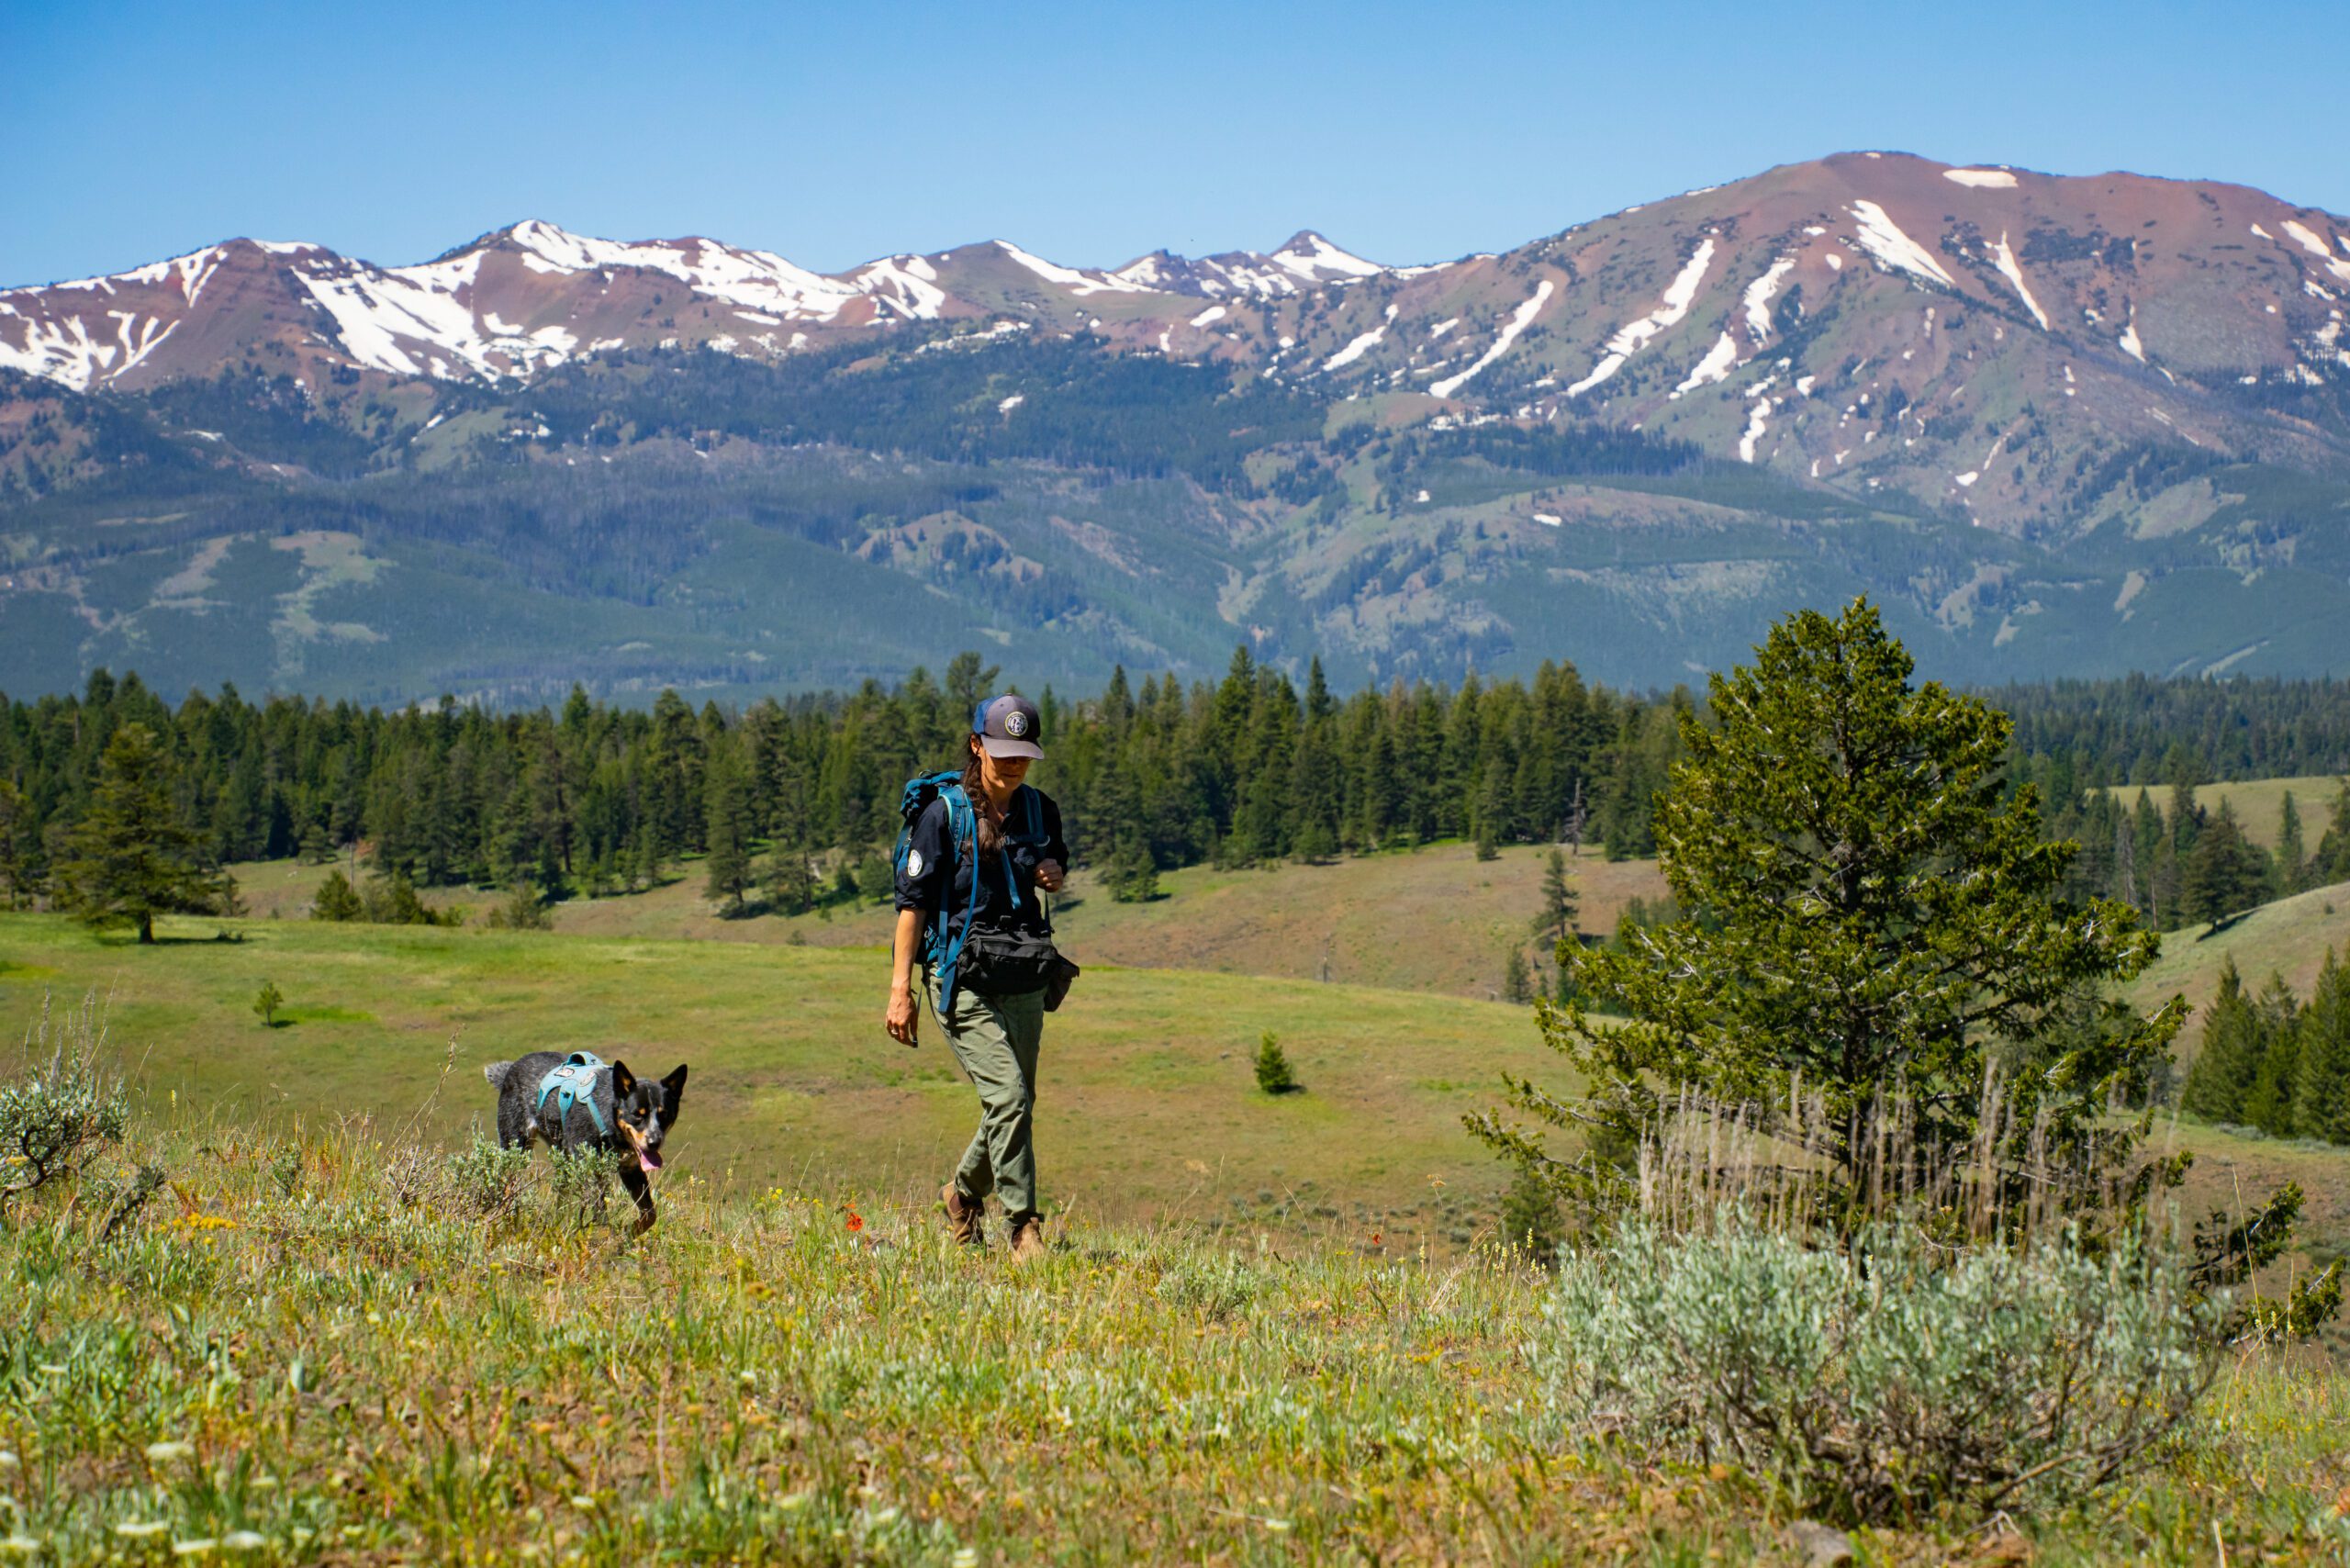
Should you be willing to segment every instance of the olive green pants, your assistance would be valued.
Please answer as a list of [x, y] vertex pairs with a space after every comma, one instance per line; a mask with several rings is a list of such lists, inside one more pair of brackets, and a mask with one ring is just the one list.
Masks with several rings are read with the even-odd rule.
[[[1000, 1199], [1008, 1220], [1015, 1226], [1037, 1215], [1038, 1205], [1033, 1144], [1033, 1116], [1044, 1010], [1042, 991], [1020, 995], [987, 996], [958, 987], [951, 1012], [937, 1009], [950, 1047], [979, 1093], [981, 1108], [980, 1123], [956, 1171], [953, 1184], [965, 1198], [977, 1202], [993, 1192]], [[932, 1002], [936, 1009], [939, 989], [935, 978], [931, 981]]]

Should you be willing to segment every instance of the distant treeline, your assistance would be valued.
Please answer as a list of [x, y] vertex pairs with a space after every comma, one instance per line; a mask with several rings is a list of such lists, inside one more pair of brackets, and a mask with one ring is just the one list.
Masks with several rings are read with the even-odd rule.
[[[900, 790], [910, 774], [959, 763], [972, 708], [1000, 673], [965, 654], [939, 679], [918, 668], [892, 691], [870, 682], [854, 694], [698, 710], [667, 691], [647, 711], [604, 705], [576, 691], [560, 711], [490, 713], [453, 702], [388, 712], [345, 703], [192, 693], [174, 708], [131, 676], [94, 675], [81, 696], [0, 702], [0, 879], [18, 899], [39, 888], [66, 830], [85, 812], [102, 751], [117, 728], [135, 722], [164, 738], [179, 809], [227, 860], [329, 854], [364, 841], [372, 868], [423, 885], [531, 883], [552, 892], [635, 885], [692, 854], [737, 863], [760, 848], [801, 869], [776, 881], [791, 887], [812, 857], [867, 858], [895, 836]], [[1233, 864], [1323, 857], [1459, 835], [1494, 844], [1577, 836], [1619, 856], [1650, 853], [1649, 805], [1674, 754], [1676, 705], [1587, 687], [1570, 666], [1546, 665], [1532, 681], [1424, 685], [1334, 698], [1314, 666], [1303, 689], [1241, 650], [1220, 683], [1114, 678], [1102, 694], [1079, 703], [1040, 694], [1049, 760], [1035, 780], [1059, 800], [1078, 859], [1124, 863], [1130, 876], [1212, 859]]]
[[[491, 712], [451, 700], [395, 711], [281, 697], [252, 704], [229, 689], [170, 704], [133, 676], [92, 675], [83, 694], [0, 702], [0, 896], [35, 897], [87, 804], [106, 743], [121, 725], [141, 723], [163, 740], [177, 808], [222, 861], [333, 854], [364, 842], [372, 868], [424, 885], [532, 886], [552, 895], [642, 885], [684, 857], [710, 855], [735, 896], [764, 879], [785, 906], [804, 901], [810, 864], [871, 865], [896, 833], [899, 789], [911, 774], [958, 762], [972, 706], [1001, 673], [966, 653], [938, 678], [918, 667], [899, 687], [698, 710], [670, 691], [643, 711], [574, 695], [557, 711]], [[1242, 649], [1220, 683], [1114, 676], [1103, 692], [1078, 700], [1040, 693], [1050, 757], [1035, 778], [1061, 802], [1077, 858], [1113, 868], [1113, 885], [1147, 887], [1153, 871], [1208, 861], [1235, 865], [1322, 857], [1443, 839], [1582, 843], [1618, 857], [1651, 854], [1651, 807], [1678, 751], [1677, 722], [1691, 698], [1635, 696], [1585, 684], [1570, 664], [1546, 664], [1531, 681], [1423, 683], [1334, 696], [1315, 664], [1301, 686]], [[2304, 801], [2277, 854], [2249, 843], [2231, 813], [2197, 811], [2190, 789], [2210, 778], [2350, 770], [2350, 686], [2333, 682], [2170, 682], [2133, 679], [2000, 690], [1992, 700], [2017, 716], [2015, 780], [2042, 788], [2051, 834], [2080, 841], [2075, 890], [2125, 899], [2165, 925], [2223, 915], [2308, 884], [2350, 879], [2350, 797]], [[2152, 784], [2168, 812], [2098, 787]]]

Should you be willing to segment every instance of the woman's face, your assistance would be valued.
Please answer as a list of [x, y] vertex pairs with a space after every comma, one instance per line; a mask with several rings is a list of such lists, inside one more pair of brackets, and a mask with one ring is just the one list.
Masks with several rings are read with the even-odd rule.
[[1006, 793], [1022, 784], [1033, 760], [1025, 756], [997, 757], [988, 754], [974, 736], [973, 745], [979, 751], [982, 778], [992, 793]]

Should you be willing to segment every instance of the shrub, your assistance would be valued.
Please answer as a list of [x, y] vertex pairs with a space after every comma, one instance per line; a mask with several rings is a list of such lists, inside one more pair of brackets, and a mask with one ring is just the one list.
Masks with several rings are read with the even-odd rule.
[[1274, 1032], [1269, 1030], [1263, 1033], [1254, 1061], [1255, 1078], [1259, 1090], [1271, 1096], [1297, 1092], [1301, 1088]]
[[15, 1198], [53, 1182], [78, 1177], [110, 1148], [122, 1142], [129, 1119], [129, 1098], [120, 1074], [103, 1063], [106, 1025], [94, 995], [85, 997], [81, 1009], [54, 1021], [47, 1003], [27, 1042], [25, 1067], [16, 1078], [0, 1082], [0, 1212]]
[[1536, 1173], [1520, 1169], [1505, 1193], [1499, 1215], [1504, 1241], [1523, 1250], [1536, 1261], [1546, 1264], [1552, 1260], [1564, 1234], [1557, 1199], [1550, 1185]]
[[252, 1010], [267, 1027], [275, 1027], [277, 1011], [284, 1006], [285, 1000], [282, 992], [274, 981], [264, 980], [252, 1001]]
[[364, 918], [364, 905], [360, 895], [343, 872], [339, 869], [330, 873], [314, 897], [310, 916], [313, 920], [339, 923], [353, 922]]
[[1735, 1464], [1782, 1491], [1792, 1506], [1861, 1524], [2062, 1504], [2129, 1473], [2188, 1416], [2212, 1376], [2215, 1308], [2198, 1295], [2180, 1267], [2123, 1245], [2095, 1258], [2065, 1239], [2022, 1249], [1934, 1249], [1913, 1228], [1886, 1226], [1861, 1234], [1853, 1249], [1820, 1249], [1725, 1211], [1714, 1229], [1673, 1237], [1643, 1217], [1628, 1221], [1599, 1249], [1563, 1257], [1538, 1358], [1560, 1420], [1571, 1428], [1600, 1428], [1663, 1459]]
[[505, 902], [490, 910], [485, 922], [492, 929], [548, 930], [553, 928], [553, 916], [535, 885], [527, 879], [518, 879], [511, 885]]
[[531, 1170], [531, 1151], [527, 1147], [508, 1148], [476, 1133], [470, 1147], [448, 1157], [447, 1170], [451, 1190], [460, 1206], [487, 1219], [505, 1217], [518, 1209], [525, 1193]]

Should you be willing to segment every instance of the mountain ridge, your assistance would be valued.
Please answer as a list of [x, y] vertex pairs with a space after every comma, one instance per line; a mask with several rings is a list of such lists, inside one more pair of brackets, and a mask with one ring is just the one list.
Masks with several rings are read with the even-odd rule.
[[[677, 665], [748, 679], [765, 658], [853, 679], [901, 655], [814, 653], [796, 585], [756, 611], [707, 609], [742, 586], [691, 578], [731, 550], [722, 517], [676, 521], [688, 495], [792, 536], [796, 569], [910, 620], [902, 647], [930, 658], [920, 606], [952, 603], [957, 636], [1044, 634], [1074, 678], [1120, 660], [1192, 669], [1243, 637], [1271, 657], [1321, 654], [1360, 677], [1569, 655], [1617, 683], [1663, 682], [1734, 659], [1768, 610], [1865, 591], [1886, 602], [1934, 668], [1994, 681], [2077, 668], [2318, 673], [2347, 668], [2331, 628], [2350, 604], [2350, 221], [2235, 185], [2119, 174], [2079, 177], [1854, 151], [1633, 206], [1503, 251], [1404, 267], [1372, 263], [1304, 228], [1275, 248], [1070, 268], [1002, 240], [878, 258], [830, 275], [711, 238], [609, 241], [525, 218], [408, 267], [383, 268], [311, 246], [231, 241], [102, 279], [0, 292], [0, 366], [34, 377], [0, 386], [0, 527], [21, 570], [0, 593], [0, 623], [50, 624], [84, 666], [196, 616], [162, 548], [148, 598], [101, 607], [102, 562], [129, 549], [120, 515], [161, 516], [263, 585], [276, 679], [337, 663], [362, 684], [383, 645], [319, 626], [379, 627], [378, 604], [457, 512], [475, 518], [455, 570], [476, 586], [512, 573], [599, 607], [582, 625], [647, 611], [732, 629]], [[595, 645], [649, 644], [657, 657], [582, 653], [560, 632], [544, 658], [448, 651], [465, 680], [654, 679], [672, 634], [654, 624]], [[253, 516], [353, 542], [330, 550], [263, 543]], [[568, 559], [541, 535], [593, 526]]]

